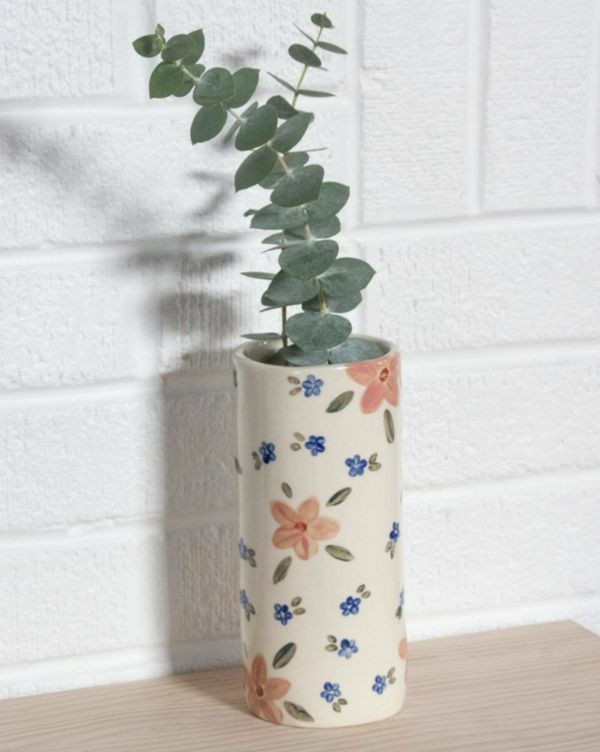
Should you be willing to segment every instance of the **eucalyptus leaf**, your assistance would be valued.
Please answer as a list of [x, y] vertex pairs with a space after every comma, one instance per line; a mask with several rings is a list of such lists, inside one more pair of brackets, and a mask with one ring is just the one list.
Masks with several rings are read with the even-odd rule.
[[294, 207], [314, 201], [318, 198], [324, 175], [324, 167], [314, 164], [296, 170], [279, 181], [270, 198], [272, 203], [285, 207]]
[[275, 80], [289, 90], [293, 92], [295, 92], [295, 87], [291, 84], [283, 79], [274, 74], [269, 72], [269, 75]]
[[279, 95], [274, 95], [267, 100], [267, 104], [269, 104], [277, 109], [278, 118], [281, 119], [287, 120], [298, 112], [286, 99]]
[[187, 35], [192, 41], [194, 46], [192, 51], [185, 56], [182, 60], [182, 63], [187, 66], [194, 65], [204, 52], [205, 42], [204, 35], [202, 29], [199, 29], [192, 32]]
[[[313, 219], [307, 214], [308, 221], [310, 232], [316, 238], [329, 238], [339, 233], [341, 229], [341, 225], [339, 220], [335, 215], [321, 219]], [[286, 234], [288, 240], [299, 239], [306, 237], [306, 233], [304, 225], [286, 230]]]
[[316, 46], [330, 52], [338, 54], [347, 54], [346, 50], [334, 44], [327, 42], [321, 41], [316, 42]]
[[159, 38], [156, 34], [152, 34], [139, 37], [133, 42], [133, 46], [136, 52], [141, 56], [150, 58], [159, 54], [161, 49], [161, 42]]
[[371, 280], [375, 272], [373, 268], [364, 260], [347, 257], [339, 259], [336, 259], [320, 278], [321, 287], [326, 294], [334, 297], [338, 297], [357, 292], [365, 288]]
[[286, 240], [285, 239], [285, 232], [278, 232], [268, 236], [261, 241], [264, 245], [265, 244], [280, 246], [285, 245]]
[[330, 29], [334, 27], [331, 21], [326, 14], [316, 13], [311, 16], [311, 21], [317, 26], [323, 28], [328, 28]]
[[345, 342], [330, 351], [331, 363], [342, 363], [373, 359], [381, 357], [384, 353], [378, 342], [352, 337]]
[[277, 340], [281, 338], [281, 334], [274, 332], [266, 332], [264, 333], [250, 333], [242, 334], [241, 337], [247, 339], [258, 341], [266, 341]]
[[289, 174], [293, 174], [298, 168], [304, 166], [309, 159], [309, 155], [305, 152], [287, 152], [284, 158], [288, 173], [285, 172], [279, 160], [278, 160], [271, 173], [265, 179], [260, 182], [261, 187], [268, 189], [274, 187]]
[[184, 81], [184, 74], [179, 65], [162, 62], [161, 61], [152, 72], [149, 82], [149, 94], [151, 98], [164, 98], [175, 94], [180, 88]]
[[299, 95], [315, 98], [321, 98], [334, 97], [335, 94], [328, 92], [321, 91], [315, 90], [303, 89], [299, 89], [295, 92]]
[[194, 82], [188, 78], [184, 78], [182, 83], [178, 90], [174, 92], [174, 96], [179, 97], [184, 97], [190, 92], [194, 85]]
[[[340, 297], [336, 297], [326, 296], [326, 306], [328, 311], [334, 313], [346, 313], [356, 308], [362, 302], [362, 296], [360, 292], [356, 292]], [[320, 311], [320, 301], [318, 296], [302, 304], [303, 310], [308, 311]]]
[[321, 67], [321, 60], [314, 52], [304, 45], [300, 44], [292, 44], [288, 50], [288, 54], [296, 61], [306, 66], [313, 67]]
[[293, 148], [303, 137], [308, 127], [314, 118], [313, 113], [300, 112], [290, 118], [278, 128], [271, 142], [272, 147], [280, 152], [286, 152]]
[[277, 160], [277, 153], [269, 146], [265, 144], [251, 153], [242, 163], [236, 171], [234, 181], [236, 191], [245, 189], [257, 184], [271, 172]]
[[185, 64], [191, 64], [196, 62], [200, 57], [204, 49], [204, 38], [202, 30], [190, 34], [179, 34], [170, 38], [163, 49], [161, 55], [163, 61], [168, 62], [182, 61]]
[[279, 256], [279, 263], [282, 269], [295, 277], [305, 280], [310, 279], [326, 271], [335, 259], [338, 252], [338, 245], [335, 241], [327, 240], [308, 240], [302, 243], [296, 243], [284, 249]]
[[306, 211], [302, 208], [298, 207], [290, 208], [283, 208], [273, 204], [269, 204], [255, 213], [251, 222], [251, 227], [255, 229], [275, 230], [276, 229], [286, 229], [292, 227], [296, 227], [306, 221], [307, 217]]
[[326, 552], [331, 556], [341, 561], [347, 562], [351, 561], [355, 558], [350, 551], [344, 547], [336, 545], [327, 545], [325, 548]]
[[[313, 297], [318, 289], [318, 283], [314, 280], [304, 281], [292, 276], [282, 270], [276, 274], [265, 293], [269, 300], [282, 305], [292, 305], [300, 303]], [[308, 314], [296, 314], [299, 315], [310, 315]], [[294, 338], [291, 339], [295, 342]]]
[[[245, 110], [241, 117], [242, 119], [235, 119], [231, 127], [227, 132], [223, 140], [224, 143], [227, 143], [235, 134], [240, 127], [243, 121], [243, 118], [249, 115], [253, 112], [259, 107], [258, 102], [254, 102], [250, 107]], [[225, 103], [226, 106], [230, 106], [227, 103], [229, 100], [228, 99]]]
[[235, 92], [233, 76], [225, 68], [216, 67], [206, 71], [203, 75], [199, 83], [195, 86], [193, 97], [195, 102], [202, 105], [207, 104], [222, 103], [234, 96]]
[[227, 113], [224, 107], [220, 104], [213, 104], [201, 108], [193, 119], [190, 132], [192, 144], [194, 144], [208, 141], [219, 133], [225, 125], [227, 118]]
[[247, 277], [257, 279], [265, 280], [269, 280], [273, 279], [275, 275], [273, 273], [263, 272], [241, 272], [241, 274]]
[[225, 101], [226, 106], [232, 108], [237, 108], [246, 104], [250, 99], [254, 93], [257, 87], [259, 79], [259, 70], [252, 68], [242, 68], [233, 73], [234, 91], [234, 95]]
[[294, 27], [314, 45], [318, 44], [317, 43], [315, 39], [301, 29], [298, 25], [294, 23]]
[[318, 200], [311, 204], [307, 209], [311, 221], [322, 220], [337, 214], [344, 207], [348, 200], [350, 192], [349, 187], [340, 183], [331, 181], [327, 181], [322, 184]]
[[[312, 352], [318, 350], [327, 350], [343, 342], [349, 335], [352, 329], [351, 323], [343, 317], [335, 314], [323, 314], [311, 312], [304, 312], [293, 315], [286, 323], [285, 332], [292, 342], [306, 352]], [[310, 299], [313, 295], [304, 299]], [[309, 285], [311, 283], [303, 283]]]
[[296, 346], [289, 346], [291, 347], [282, 348], [281, 353], [287, 362], [289, 364], [295, 366], [308, 366], [326, 364], [328, 361], [328, 356], [327, 351], [317, 351], [310, 353], [305, 353]]
[[274, 135], [277, 128], [277, 111], [270, 105], [266, 104], [257, 108], [241, 125], [236, 137], [235, 145], [238, 150], [244, 151], [253, 149], [266, 143]]
[[274, 669], [282, 668], [290, 662], [296, 653], [297, 647], [295, 643], [289, 642], [279, 649], [275, 655], [272, 664]]

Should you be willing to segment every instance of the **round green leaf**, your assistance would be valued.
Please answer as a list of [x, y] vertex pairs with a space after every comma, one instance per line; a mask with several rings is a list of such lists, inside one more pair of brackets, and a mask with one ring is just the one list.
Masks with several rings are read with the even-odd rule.
[[187, 35], [193, 44], [193, 48], [182, 60], [183, 64], [187, 66], [194, 65], [204, 52], [205, 42], [203, 31], [201, 28], [192, 32]]
[[286, 99], [279, 95], [271, 96], [267, 101], [267, 103], [273, 106], [277, 110], [278, 118], [287, 120], [298, 112]]
[[242, 163], [235, 174], [234, 182], [236, 191], [242, 190], [257, 184], [271, 172], [277, 160], [277, 154], [269, 145], [264, 145], [250, 154]]
[[201, 108], [193, 119], [190, 132], [192, 144], [204, 142], [209, 140], [218, 134], [224, 126], [227, 119], [227, 113], [224, 107], [220, 104], [213, 104]]
[[187, 95], [191, 90], [194, 84], [192, 80], [188, 78], [184, 78], [182, 83], [178, 90], [174, 92], [174, 96], [178, 97], [182, 97]]
[[280, 152], [286, 152], [293, 148], [301, 139], [314, 118], [312, 113], [300, 112], [290, 118], [278, 128], [271, 144], [273, 148]]
[[312, 23], [319, 27], [324, 28], [334, 28], [332, 23], [326, 14], [316, 13], [311, 16]]
[[[164, 62], [173, 62], [181, 60], [187, 56], [193, 56], [196, 50], [196, 44], [193, 38], [187, 34], [179, 34], [170, 38], [162, 51], [161, 56]], [[194, 60], [190, 62], [196, 62]]]
[[328, 361], [328, 356], [326, 351], [317, 351], [310, 353], [305, 353], [294, 345], [282, 349], [280, 351], [288, 365], [297, 366], [308, 366], [326, 364]]
[[266, 104], [253, 111], [247, 119], [242, 124], [236, 136], [235, 145], [238, 150], [244, 151], [252, 149], [264, 144], [273, 136], [277, 128], [277, 111], [270, 105]]
[[200, 105], [221, 103], [233, 96], [235, 92], [233, 76], [224, 68], [216, 67], [206, 71], [203, 75], [199, 83], [195, 86], [193, 97], [195, 102]]
[[[287, 305], [292, 305], [300, 303], [313, 297], [318, 292], [318, 283], [314, 280], [304, 281], [292, 276], [282, 270], [277, 273], [267, 289], [265, 294], [269, 300], [276, 304]], [[300, 315], [313, 315], [311, 314], [297, 314]]]
[[350, 192], [349, 187], [340, 183], [329, 181], [322, 184], [318, 200], [311, 204], [307, 209], [311, 221], [322, 220], [337, 214], [344, 207], [348, 200]]
[[255, 229], [275, 230], [296, 227], [302, 224], [306, 221], [307, 217], [306, 211], [301, 207], [287, 208], [280, 207], [273, 204], [269, 204], [255, 213], [251, 222], [251, 227]]
[[311, 240], [301, 243], [296, 243], [284, 249], [279, 256], [279, 263], [281, 268], [293, 276], [305, 280], [309, 280], [326, 271], [335, 259], [339, 249], [338, 245], [335, 241], [327, 240], [316, 241]]
[[156, 66], [151, 75], [149, 82], [149, 94], [151, 98], [164, 98], [173, 95], [179, 90], [183, 83], [185, 78], [182, 70], [178, 65], [162, 62]]
[[304, 65], [311, 67], [321, 67], [321, 61], [319, 57], [305, 45], [298, 44], [294, 44], [289, 47], [288, 52], [291, 57], [296, 61]]
[[[309, 155], [305, 152], [288, 152], [285, 156], [284, 160], [289, 174], [295, 172], [298, 168], [303, 166], [309, 160]], [[280, 181], [286, 177], [286, 173], [283, 168], [279, 159], [272, 171], [260, 184], [264, 189], [274, 188]]]
[[336, 259], [320, 278], [322, 288], [325, 293], [334, 297], [339, 297], [360, 291], [368, 285], [375, 272], [373, 268], [366, 262], [359, 259], [345, 257], [341, 259]]
[[[327, 296], [326, 301], [327, 311], [334, 313], [345, 313], [355, 309], [362, 301], [362, 296], [360, 292], [356, 292], [340, 297], [335, 297]], [[302, 305], [304, 311], [320, 311], [320, 301], [318, 296], [306, 302]]]
[[317, 350], [327, 350], [340, 344], [348, 337], [352, 329], [350, 322], [342, 316], [328, 313], [324, 314], [309, 312], [294, 314], [286, 323], [285, 331], [292, 342], [306, 352], [311, 352]]
[[243, 68], [233, 73], [234, 88], [235, 92], [233, 96], [228, 99], [225, 103], [227, 107], [236, 108], [243, 106], [248, 102], [254, 93], [258, 84], [259, 78], [259, 70], [252, 68]]
[[347, 54], [346, 50], [334, 44], [322, 41], [315, 43], [318, 47], [330, 52], [338, 54]]
[[138, 54], [144, 57], [153, 57], [160, 53], [161, 43], [156, 34], [152, 34], [139, 37], [133, 43], [133, 47]]
[[306, 203], [314, 201], [318, 198], [325, 171], [321, 165], [310, 165], [305, 167], [297, 169], [292, 173], [282, 178], [278, 183], [270, 198], [272, 203], [285, 207], [290, 207], [299, 206]]
[[342, 363], [368, 360], [381, 357], [384, 353], [380, 345], [376, 342], [355, 337], [351, 337], [341, 345], [331, 350], [330, 356], [332, 363]]

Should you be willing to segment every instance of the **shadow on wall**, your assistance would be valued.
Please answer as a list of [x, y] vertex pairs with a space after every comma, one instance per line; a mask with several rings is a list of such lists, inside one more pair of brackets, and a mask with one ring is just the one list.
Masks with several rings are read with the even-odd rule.
[[[237, 638], [230, 631], [238, 609], [231, 592], [237, 592], [236, 538], [226, 525], [195, 526], [208, 508], [225, 518], [234, 521], [237, 493], [231, 442], [233, 423], [233, 400], [222, 388], [231, 383], [228, 375], [226, 385], [218, 381], [212, 393], [200, 390], [195, 379], [199, 366], [227, 365], [231, 349], [227, 343], [242, 329], [236, 304], [218, 288], [192, 283], [229, 274], [237, 254], [229, 250], [214, 251], [215, 240], [200, 231], [204, 222], [231, 197], [228, 179], [196, 168], [188, 176], [200, 186], [199, 201], [207, 194], [206, 203], [189, 217], [189, 225], [199, 230], [173, 238], [155, 239], [156, 217], [144, 203], [143, 191], [120, 204], [118, 213], [104, 214], [103, 207], [116, 205], [106, 196], [116, 175], [106, 175], [101, 162], [88, 161], [83, 164], [66, 150], [58, 150], [56, 142], [37, 139], [33, 148], [19, 133], [19, 127], [4, 123], [0, 132], [0, 153], [7, 153], [17, 166], [27, 161], [41, 181], [67, 201], [73, 198], [81, 205], [83, 194], [90, 217], [100, 215], [111, 237], [126, 225], [128, 216], [135, 218], [135, 225], [144, 227], [145, 240], [127, 241], [126, 259], [114, 262], [130, 273], [155, 282], [154, 294], [143, 314], [158, 346], [165, 339], [191, 344], [180, 349], [177, 367], [161, 373], [162, 385], [158, 409], [162, 436], [153, 444], [157, 462], [162, 462], [164, 540], [162, 573], [155, 573], [166, 585], [166, 597], [157, 599], [157, 609], [167, 612], [146, 615], [158, 625], [168, 624], [168, 648], [174, 672], [194, 670], [233, 657]], [[219, 640], [224, 634], [231, 644], [228, 656], [222, 656], [222, 641], [211, 650], [211, 640]], [[207, 498], [207, 494], [218, 487], [217, 476], [225, 482], [221, 498]], [[238, 698], [217, 698], [242, 709], [244, 704], [241, 691]], [[218, 236], [219, 247], [225, 247], [232, 237]], [[99, 472], [111, 472], [105, 466]]]

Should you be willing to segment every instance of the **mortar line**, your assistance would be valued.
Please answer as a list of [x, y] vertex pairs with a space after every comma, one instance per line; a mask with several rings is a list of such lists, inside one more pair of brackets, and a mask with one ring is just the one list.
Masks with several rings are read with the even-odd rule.
[[599, 147], [600, 129], [600, 0], [594, 0], [592, 11], [592, 19], [590, 35], [590, 54], [588, 92], [588, 108], [586, 120], [583, 156], [583, 199], [585, 204], [590, 207], [598, 207], [598, 171], [600, 159]]

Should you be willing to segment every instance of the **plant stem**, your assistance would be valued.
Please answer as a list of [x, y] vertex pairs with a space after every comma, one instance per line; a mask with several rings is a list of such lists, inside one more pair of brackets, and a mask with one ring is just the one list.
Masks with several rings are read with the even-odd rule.
[[[295, 106], [298, 96], [298, 91], [302, 84], [308, 70], [309, 65], [304, 65], [303, 69], [298, 82], [296, 86], [293, 98], [291, 102], [292, 107], [296, 107]], [[319, 31], [311, 51], [314, 52], [320, 39], [324, 27], [319, 27]]]

